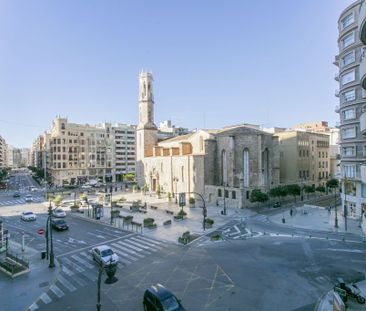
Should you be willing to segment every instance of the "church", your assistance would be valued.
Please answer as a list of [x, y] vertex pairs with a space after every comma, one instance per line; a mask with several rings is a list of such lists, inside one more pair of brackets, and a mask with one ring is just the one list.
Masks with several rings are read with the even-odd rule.
[[155, 192], [159, 187], [161, 192], [176, 194], [183, 192], [190, 197], [195, 197], [194, 193], [200, 193], [205, 199], [207, 204], [225, 205], [229, 207], [238, 207], [242, 208], [250, 205], [249, 199], [251, 190], [258, 188], [265, 192], [279, 184], [280, 169], [279, 146], [278, 138], [261, 130], [256, 126], [246, 124], [231, 126], [216, 130], [210, 130], [202, 129], [192, 133], [158, 141], [158, 131], [154, 121], [153, 75], [149, 72], [141, 72], [139, 76], [139, 121], [136, 133], [136, 179], [140, 187], [146, 185], [150, 191]]

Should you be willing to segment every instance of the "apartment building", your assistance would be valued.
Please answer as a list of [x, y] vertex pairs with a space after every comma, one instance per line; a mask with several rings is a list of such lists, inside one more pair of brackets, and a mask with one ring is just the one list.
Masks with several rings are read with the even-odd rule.
[[325, 185], [326, 181], [330, 176], [330, 156], [329, 135], [320, 133], [310, 132], [303, 130], [287, 130], [275, 133], [279, 140], [280, 160], [280, 183], [286, 184], [299, 183], [316, 186]]
[[335, 92], [339, 99], [339, 105], [336, 109], [340, 116], [341, 171], [342, 189], [342, 205], [344, 209], [349, 217], [360, 217], [362, 213], [366, 211], [366, 102], [366, 60], [365, 56], [366, 46], [366, 3], [362, 0], [358, 0], [346, 8], [341, 14], [338, 21], [338, 43], [339, 53], [336, 55], [334, 63], [338, 68], [335, 78], [339, 83], [339, 91]]
[[316, 132], [325, 134], [329, 135], [329, 140], [330, 148], [329, 152], [330, 166], [330, 176], [337, 179], [341, 177], [340, 170], [340, 155], [339, 132], [339, 128], [333, 128], [329, 126], [327, 121], [314, 121], [316, 122], [311, 122], [298, 124], [292, 127], [294, 130], [298, 129], [307, 131], [312, 132]]
[[0, 168], [8, 167], [7, 166], [7, 147], [5, 139], [0, 136]]
[[79, 184], [91, 179], [99, 179], [105, 182], [113, 182], [121, 180], [123, 175], [128, 172], [134, 172], [135, 162], [135, 130], [134, 126], [118, 124], [113, 127], [110, 122], [97, 125], [69, 123], [67, 118], [57, 117], [53, 122], [52, 128], [49, 138], [49, 170], [52, 177], [52, 181], [54, 185], [75, 184]]

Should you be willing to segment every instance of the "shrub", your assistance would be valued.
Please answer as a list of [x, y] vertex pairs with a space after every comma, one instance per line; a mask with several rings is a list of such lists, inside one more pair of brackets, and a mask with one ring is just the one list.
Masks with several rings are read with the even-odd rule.
[[126, 198], [122, 197], [121, 198], [117, 200], [117, 201], [122, 203], [126, 201]]
[[172, 221], [170, 220], [166, 220], [168, 221], [164, 221], [163, 225], [171, 225]]
[[213, 225], [214, 224], [214, 220], [209, 218], [206, 218], [205, 221], [207, 224]]
[[193, 204], [191, 205], [195, 204], [195, 199], [192, 197], [190, 197], [189, 200], [189, 204]]
[[187, 215], [187, 213], [182, 210], [181, 210], [177, 213], [179, 214], [177, 215], [182, 217]]
[[171, 193], [169, 192], [168, 191], [167, 195], [169, 202], [171, 201], [172, 197]]
[[154, 223], [154, 219], [152, 218], [145, 218], [143, 221], [144, 228], [145, 227], [149, 227], [153, 225]]

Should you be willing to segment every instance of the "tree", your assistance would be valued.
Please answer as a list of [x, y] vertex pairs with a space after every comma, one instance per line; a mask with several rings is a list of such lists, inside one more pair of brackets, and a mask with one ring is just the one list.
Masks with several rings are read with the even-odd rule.
[[63, 200], [63, 199], [62, 195], [58, 195], [53, 199], [53, 204], [54, 202], [55, 206], [59, 207], [61, 204]]
[[323, 192], [323, 194], [326, 190], [324, 186], [318, 186], [318, 188], [317, 186], [315, 190], [319, 192]]
[[133, 173], [126, 173], [124, 176], [124, 180], [127, 181], [134, 181], [135, 179], [135, 174]]
[[270, 196], [275, 197], [282, 198], [288, 195], [286, 187], [282, 186], [278, 186], [273, 188], [270, 191]]
[[292, 185], [287, 185], [285, 186], [288, 194], [294, 196], [295, 201], [296, 203], [296, 196], [301, 194], [301, 189], [299, 185], [295, 184], [290, 184]]
[[161, 192], [161, 188], [159, 184], [157, 187], [156, 193], [158, 197], [159, 198], [160, 198]]
[[261, 189], [253, 189], [250, 194], [250, 202], [254, 203], [257, 202], [259, 208], [259, 203], [266, 202], [268, 200], [268, 196], [267, 194], [262, 192]]
[[312, 193], [316, 192], [315, 191], [315, 188], [312, 186], [306, 185], [305, 184], [303, 188], [305, 192], [306, 194], [307, 192], [307, 196], [309, 199], [309, 194]]
[[329, 180], [326, 183], [326, 187], [333, 189], [334, 188], [338, 188], [339, 184], [339, 183], [338, 179], [333, 178]]

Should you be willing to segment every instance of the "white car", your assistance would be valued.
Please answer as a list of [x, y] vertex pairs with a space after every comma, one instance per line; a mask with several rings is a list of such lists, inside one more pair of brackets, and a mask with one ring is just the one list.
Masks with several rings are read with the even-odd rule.
[[36, 216], [33, 212], [29, 211], [25, 211], [27, 212], [22, 212], [21, 216], [21, 220], [26, 221], [34, 221], [36, 220]]
[[25, 196], [25, 201], [28, 202], [33, 202], [33, 198], [32, 195], [28, 194]]
[[119, 260], [119, 259], [118, 255], [114, 253], [114, 252], [109, 246], [105, 245], [101, 245], [101, 246], [94, 247], [92, 250], [92, 255], [93, 259], [103, 266], [113, 264], [117, 264]]
[[53, 216], [57, 218], [62, 218], [66, 217], [66, 215], [65, 211], [59, 208], [57, 210], [56, 208], [53, 212]]
[[92, 187], [92, 186], [85, 184], [86, 185], [82, 185], [81, 188], [84, 189], [91, 189]]

